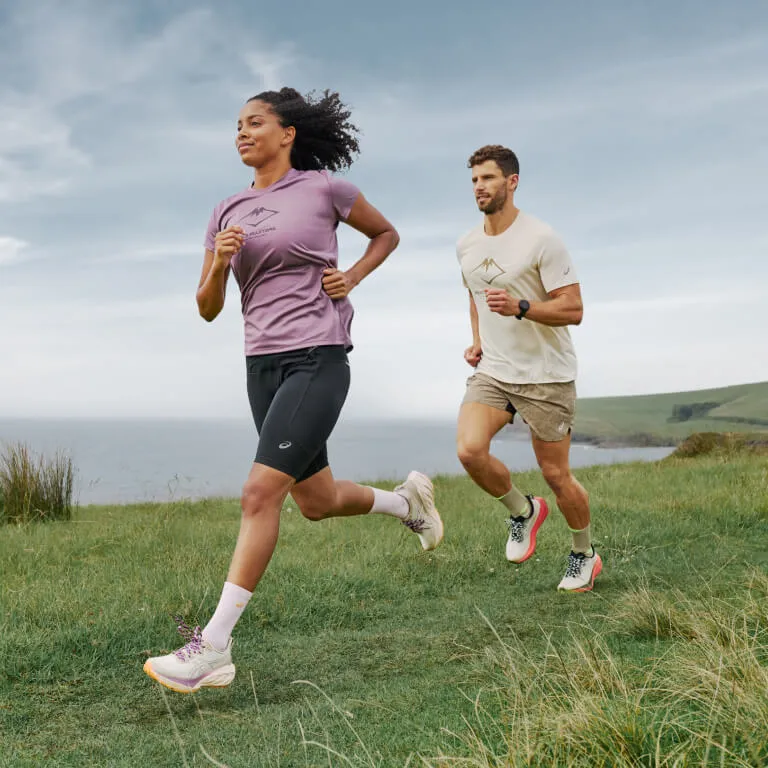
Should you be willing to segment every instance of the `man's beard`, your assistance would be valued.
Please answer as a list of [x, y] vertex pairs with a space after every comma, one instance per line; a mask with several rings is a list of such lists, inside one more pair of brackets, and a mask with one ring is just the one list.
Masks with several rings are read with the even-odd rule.
[[504, 206], [507, 200], [507, 192], [506, 187], [502, 187], [496, 195], [489, 201], [484, 209], [482, 209], [485, 215], [491, 215], [499, 212]]

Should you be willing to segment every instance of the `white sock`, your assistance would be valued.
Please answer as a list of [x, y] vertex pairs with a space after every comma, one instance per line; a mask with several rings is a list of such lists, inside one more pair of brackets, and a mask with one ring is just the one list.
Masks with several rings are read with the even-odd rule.
[[252, 593], [237, 585], [229, 582], [225, 582], [219, 602], [213, 616], [202, 632], [204, 639], [211, 643], [217, 650], [223, 650], [227, 647], [231, 634], [247, 605]]
[[573, 544], [572, 550], [577, 553], [581, 553], [590, 556], [593, 554], [593, 550], [591, 542], [590, 526], [589, 524], [582, 530], [568, 529], [572, 532]]
[[369, 510], [369, 514], [374, 513], [386, 514], [401, 519], [407, 518], [410, 510], [408, 503], [404, 496], [394, 492], [387, 491], [372, 487], [374, 495], [373, 507]]
[[513, 484], [511, 490], [503, 496], [496, 498], [509, 510], [512, 517], [529, 517], [533, 510], [527, 497], [522, 494]]

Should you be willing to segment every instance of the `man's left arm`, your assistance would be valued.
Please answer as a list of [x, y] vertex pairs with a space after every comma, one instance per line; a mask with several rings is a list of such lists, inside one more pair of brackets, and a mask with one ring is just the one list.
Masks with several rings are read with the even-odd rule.
[[[502, 290], [486, 290], [488, 306], [491, 311], [507, 316], [520, 316], [522, 308], [524, 319], [555, 327], [581, 324], [583, 314], [583, 306], [580, 288], [576, 271], [568, 251], [561, 239], [552, 232], [543, 241], [537, 262], [537, 266], [542, 285], [548, 298], [543, 301], [531, 301], [525, 296], [511, 296]], [[521, 309], [521, 301], [526, 302]]]
[[530, 302], [530, 307], [525, 316], [528, 320], [555, 327], [580, 324], [583, 316], [583, 304], [581, 294], [580, 285], [576, 283], [553, 290], [548, 295], [549, 299], [541, 302]]
[[[573, 325], [580, 325], [583, 315], [583, 305], [581, 296], [580, 285], [576, 283], [553, 290], [548, 295], [548, 299], [544, 301], [530, 301], [528, 310], [523, 317], [527, 320], [554, 327]], [[521, 313], [520, 298], [510, 296], [505, 290], [486, 289], [488, 307], [492, 311], [505, 316], [517, 316]]]

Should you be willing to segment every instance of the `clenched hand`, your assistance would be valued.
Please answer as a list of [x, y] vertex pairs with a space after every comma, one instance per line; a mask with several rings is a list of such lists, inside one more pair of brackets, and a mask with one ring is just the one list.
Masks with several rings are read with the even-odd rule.
[[517, 316], [520, 312], [519, 299], [511, 297], [506, 291], [499, 289], [486, 289], [485, 291], [488, 308], [492, 311], [503, 316]]
[[215, 260], [224, 266], [229, 266], [232, 258], [242, 247], [244, 242], [244, 230], [238, 226], [230, 226], [219, 232], [215, 238], [215, 248], [214, 252]]
[[482, 349], [480, 344], [474, 344], [467, 348], [464, 353], [464, 358], [467, 363], [473, 367], [477, 367], [482, 357]]
[[322, 282], [323, 288], [330, 298], [336, 300], [344, 298], [348, 295], [357, 283], [346, 273], [340, 270], [332, 268], [324, 269]]

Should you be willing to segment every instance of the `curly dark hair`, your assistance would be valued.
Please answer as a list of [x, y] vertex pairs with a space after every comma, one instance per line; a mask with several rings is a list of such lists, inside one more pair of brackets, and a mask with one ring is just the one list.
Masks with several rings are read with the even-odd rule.
[[282, 127], [293, 126], [296, 130], [296, 136], [291, 152], [291, 165], [298, 170], [324, 170], [337, 171], [350, 167], [353, 161], [353, 155], [360, 153], [357, 136], [359, 129], [349, 121], [351, 113], [341, 101], [338, 93], [325, 90], [320, 98], [316, 98], [313, 91], [305, 97], [293, 88], [284, 87], [279, 91], [265, 91], [250, 98], [248, 102], [258, 100], [268, 104], [277, 116]]
[[515, 174], [519, 174], [519, 162], [517, 157], [512, 150], [501, 145], [486, 145], [475, 151], [469, 158], [468, 163], [469, 168], [487, 161], [492, 160], [496, 162], [505, 177]]

